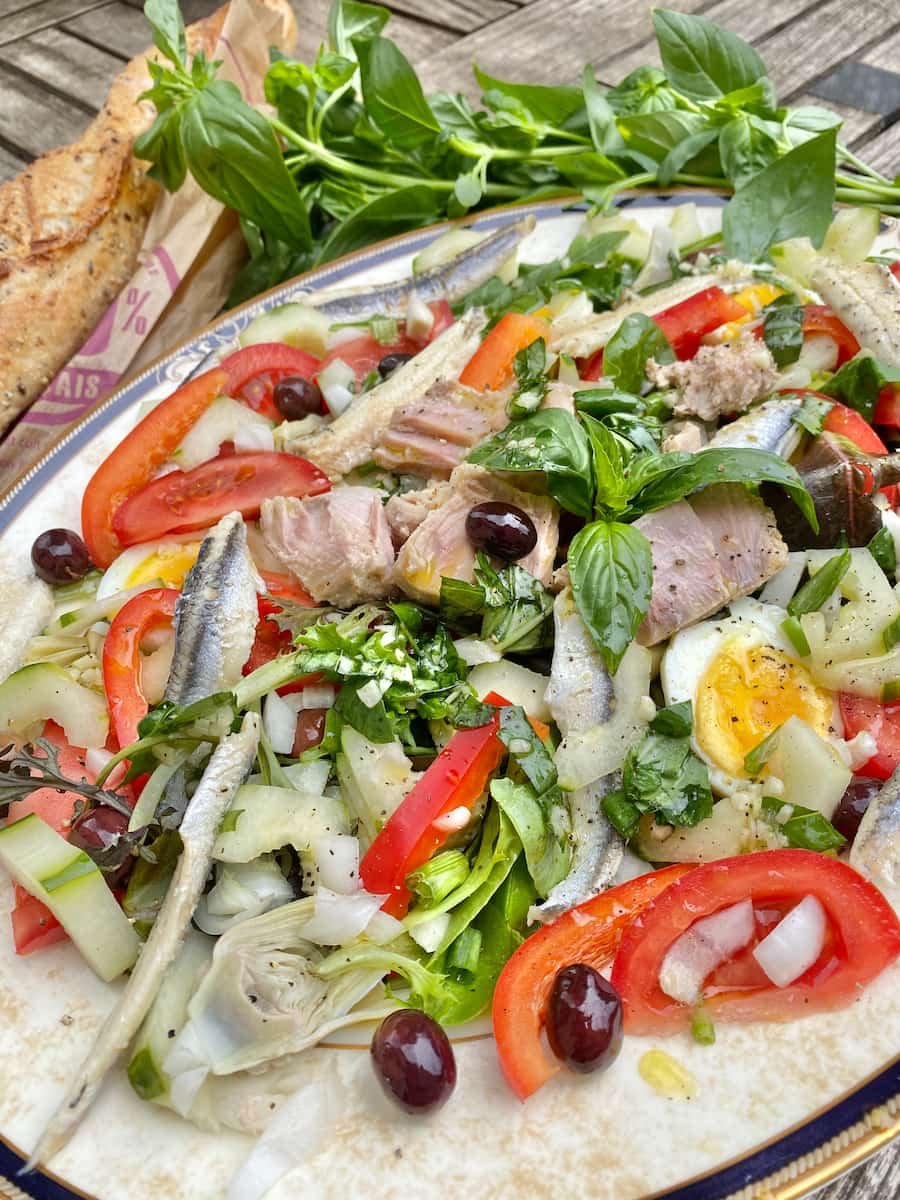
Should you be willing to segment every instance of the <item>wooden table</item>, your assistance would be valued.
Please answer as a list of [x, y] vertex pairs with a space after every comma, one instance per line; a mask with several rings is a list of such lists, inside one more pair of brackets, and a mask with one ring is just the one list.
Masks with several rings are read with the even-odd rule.
[[[633, 68], [656, 59], [647, 0], [387, 0], [394, 14], [389, 31], [415, 64], [427, 89], [476, 90], [470, 85], [472, 60], [494, 75], [533, 82], [576, 82], [585, 58], [593, 58], [600, 79], [614, 83]], [[900, 71], [900, 3], [891, 0], [667, 0], [671, 7], [695, 12], [726, 25], [758, 46], [783, 101], [824, 105], [844, 116], [843, 141], [889, 177], [900, 172]], [[32, 158], [77, 136], [102, 103], [111, 79], [127, 59], [145, 48], [149, 40], [140, 0], [0, 0], [0, 180], [13, 175]], [[900, 1195], [900, 1148], [888, 1149], [819, 1194], [828, 1200], [892, 1200]], [[313, 56], [323, 37], [329, 0], [293, 0], [300, 24], [299, 56]], [[217, 0], [182, 0], [186, 20], [194, 20], [215, 8]]]

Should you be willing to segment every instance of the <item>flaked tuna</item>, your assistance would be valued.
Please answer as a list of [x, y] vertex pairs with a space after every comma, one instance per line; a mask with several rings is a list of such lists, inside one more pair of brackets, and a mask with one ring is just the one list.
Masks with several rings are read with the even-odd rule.
[[395, 412], [374, 453], [374, 459], [379, 466], [394, 472], [447, 478], [464, 459], [468, 450], [485, 437], [506, 425], [505, 397], [496, 393], [483, 394], [454, 382], [440, 381], [428, 390], [422, 398], [402, 407]]
[[659, 364], [652, 359], [647, 364], [647, 376], [659, 389], [675, 388], [677, 393], [674, 404], [674, 412], [680, 416], [695, 416], [704, 421], [715, 421], [725, 415], [743, 411], [756, 401], [771, 394], [778, 385], [779, 376], [773, 358], [765, 343], [751, 335], [734, 341], [712, 346], [702, 346], [694, 358], [688, 361]]
[[449, 497], [451, 489], [448, 481], [437, 481], [421, 489], [394, 494], [384, 506], [384, 512], [389, 525], [394, 546], [399, 549], [430, 513], [439, 507]]
[[734, 599], [749, 594], [774, 575], [785, 563], [788, 554], [770, 509], [739, 485], [716, 485], [694, 497], [641, 517], [634, 525], [650, 540], [653, 556], [653, 587], [649, 611], [637, 634], [643, 645], [655, 645], [683, 627], [709, 616]]
[[379, 491], [368, 487], [339, 487], [329, 493], [305, 499], [279, 497], [263, 502], [261, 525], [266, 546], [292, 575], [297, 578], [317, 601], [327, 601], [347, 609], [362, 601], [383, 598], [391, 591], [394, 550]]

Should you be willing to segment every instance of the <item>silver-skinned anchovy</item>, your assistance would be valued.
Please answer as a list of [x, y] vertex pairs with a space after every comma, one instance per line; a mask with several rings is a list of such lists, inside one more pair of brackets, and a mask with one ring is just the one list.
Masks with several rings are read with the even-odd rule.
[[779, 455], [787, 459], [797, 449], [804, 431], [793, 419], [803, 402], [797, 397], [778, 397], [766, 401], [746, 411], [743, 415], [723, 426], [710, 438], [709, 447], [755, 448]]
[[296, 298], [307, 302], [336, 322], [362, 322], [376, 315], [401, 317], [405, 315], [410, 299], [414, 295], [425, 303], [447, 300], [453, 303], [460, 301], [470, 292], [496, 274], [522, 241], [535, 228], [535, 219], [529, 216], [506, 225], [446, 263], [399, 281], [372, 286], [298, 294]]
[[856, 337], [860, 345], [871, 351], [878, 359], [893, 367], [900, 367], [900, 283], [885, 264], [864, 262], [851, 265], [826, 257], [816, 262], [810, 274], [811, 285]]
[[900, 889], [900, 768], [898, 768], [885, 783], [864, 814], [850, 852], [850, 862], [853, 867], [869, 878], [883, 890]]

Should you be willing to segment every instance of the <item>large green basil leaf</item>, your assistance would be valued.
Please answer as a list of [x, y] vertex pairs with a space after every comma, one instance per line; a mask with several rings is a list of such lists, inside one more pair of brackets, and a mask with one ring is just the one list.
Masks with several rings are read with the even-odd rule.
[[354, 42], [365, 42], [377, 37], [390, 19], [390, 14], [388, 10], [380, 6], [348, 0], [334, 0], [329, 11], [327, 26], [329, 43], [332, 49], [344, 57], [351, 57], [354, 52]]
[[763, 123], [751, 114], [738, 113], [721, 128], [719, 135], [719, 150], [723, 171], [735, 190], [742, 187], [776, 160], [779, 154], [778, 145], [765, 128]]
[[389, 141], [402, 149], [414, 149], [433, 139], [434, 135], [440, 132], [440, 127], [425, 97], [417, 75], [406, 57], [394, 43], [386, 38], [377, 36], [368, 41], [354, 43], [359, 59], [362, 90], [369, 116]]
[[576, 605], [610, 673], [614, 673], [648, 610], [652, 591], [653, 567], [650, 543], [641, 532], [632, 526], [614, 522], [598, 521], [584, 527], [570, 543], [568, 564]]
[[477, 65], [473, 65], [474, 75], [483, 92], [496, 92], [513, 99], [526, 108], [536, 121], [558, 126], [562, 125], [585, 105], [584, 96], [579, 88], [567, 85], [553, 87], [535, 84], [515, 83], [498, 79], [481, 70]]
[[150, 25], [154, 44], [164, 56], [171, 60], [174, 64], [185, 66], [187, 53], [185, 27], [183, 19], [177, 0], [146, 0], [143, 11]]
[[661, 364], [673, 362], [676, 356], [664, 333], [651, 318], [641, 313], [633, 313], [626, 317], [606, 345], [603, 356], [603, 368], [604, 376], [614, 381], [616, 388], [626, 392], [639, 393], [645, 379], [647, 362], [651, 357]]
[[878, 360], [868, 351], [861, 351], [841, 367], [821, 389], [823, 393], [836, 399], [859, 412], [867, 421], [871, 421], [880, 392], [887, 384], [900, 382], [900, 370]]
[[752, 85], [768, 74], [764, 62], [752, 46], [732, 32], [700, 17], [668, 10], [654, 10], [652, 17], [664, 70], [671, 86], [693, 100], [711, 100]]
[[436, 222], [441, 216], [440, 201], [435, 192], [423, 184], [416, 184], [380, 195], [359, 208], [345, 220], [336, 226], [321, 250], [318, 261], [324, 262], [395, 234], [423, 227]]

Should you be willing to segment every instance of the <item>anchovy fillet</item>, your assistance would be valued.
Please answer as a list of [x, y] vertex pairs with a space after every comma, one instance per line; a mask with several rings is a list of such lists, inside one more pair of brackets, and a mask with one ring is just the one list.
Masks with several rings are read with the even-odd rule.
[[240, 512], [233, 512], [222, 518], [203, 541], [195, 564], [187, 576], [177, 607], [175, 622], [175, 652], [164, 699], [185, 706], [236, 683], [249, 654], [255, 634], [258, 592], [263, 587], [248, 552], [246, 528]]
[[506, 225], [446, 263], [403, 280], [372, 286], [309, 293], [298, 296], [337, 322], [363, 321], [375, 315], [403, 317], [413, 294], [426, 303], [447, 299], [452, 302], [460, 301], [475, 288], [496, 274], [522, 241], [535, 228], [535, 219], [530, 216]]
[[893, 773], [870, 804], [860, 823], [850, 854], [851, 865], [883, 889], [900, 888], [900, 767]]
[[861, 346], [871, 351], [877, 358], [894, 367], [900, 367], [900, 284], [884, 264], [864, 262], [852, 265], [826, 258], [816, 264], [810, 275], [811, 284], [857, 338]]
[[223, 739], [214, 752], [187, 809], [180, 830], [183, 849], [162, 908], [130, 978], [113, 1011], [105, 1021], [92, 1048], [33, 1151], [25, 1169], [30, 1169], [53, 1156], [62, 1148], [93, 1101], [104, 1078], [134, 1037], [152, 1004], [165, 973], [177, 957], [209, 872], [214, 841], [223, 817], [256, 757], [260, 725], [258, 715], [248, 712], [239, 731]]
[[753, 448], [763, 450], [788, 458], [796, 450], [804, 431], [793, 419], [802, 406], [802, 400], [795, 398], [784, 397], [768, 400], [750, 409], [741, 416], [722, 427], [710, 438], [709, 447]]

